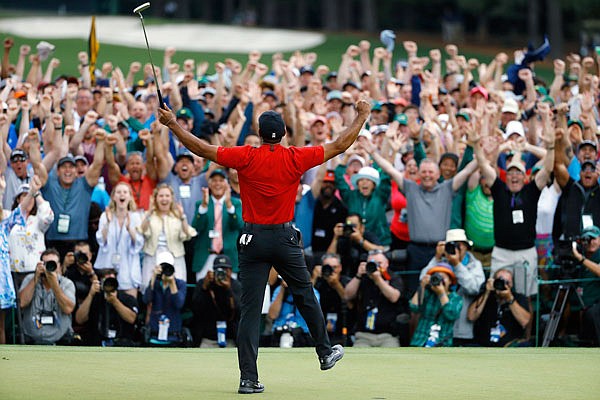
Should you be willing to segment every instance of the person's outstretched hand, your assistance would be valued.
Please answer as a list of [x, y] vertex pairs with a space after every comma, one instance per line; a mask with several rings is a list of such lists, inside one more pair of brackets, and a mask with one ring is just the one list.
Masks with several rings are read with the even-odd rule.
[[163, 107], [158, 108], [159, 120], [162, 125], [168, 126], [168, 124], [173, 120], [175, 122], [176, 118], [172, 111], [167, 105], [163, 103]]
[[371, 107], [371, 103], [363, 99], [361, 99], [356, 102], [356, 109], [359, 115], [367, 115], [370, 113]]

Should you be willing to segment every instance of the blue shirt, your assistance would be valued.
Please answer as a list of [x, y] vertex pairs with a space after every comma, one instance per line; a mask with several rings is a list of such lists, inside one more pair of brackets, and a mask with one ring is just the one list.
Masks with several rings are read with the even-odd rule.
[[[44, 197], [50, 204], [53, 211], [54, 211], [55, 217], [46, 234], [46, 240], [88, 240], [88, 223], [92, 192], [94, 188], [89, 185], [85, 177], [77, 178], [68, 190], [60, 185], [58, 177], [54, 171], [49, 176], [46, 184], [41, 190]], [[58, 228], [59, 221], [69, 219], [68, 226], [68, 230], [63, 233], [59, 233]]]
[[301, 231], [304, 248], [310, 247], [312, 243], [312, 231], [314, 212], [316, 203], [316, 199], [313, 197], [312, 190], [308, 190], [302, 197], [299, 203], [296, 203], [294, 215], [294, 220], [295, 226]]
[[176, 278], [177, 293], [173, 295], [168, 287], [164, 288], [162, 285], [162, 280], [155, 281], [154, 288], [148, 286], [144, 294], [143, 301], [147, 304], [152, 303], [152, 308], [149, 323], [151, 331], [154, 335], [158, 330], [159, 320], [163, 314], [170, 320], [169, 325], [169, 340], [173, 340], [177, 338], [172, 334], [180, 333], [182, 324], [181, 312], [186, 296], [186, 283], [182, 280]]
[[[304, 333], [309, 333], [309, 330], [305, 321], [298, 309], [293, 302], [293, 297], [289, 293], [283, 301], [279, 315], [273, 323], [273, 330], [287, 324], [291, 328], [298, 327], [302, 329]], [[276, 288], [272, 296], [273, 301], [277, 297], [278, 293], [283, 289], [281, 285]], [[320, 296], [318, 291], [313, 286], [313, 292], [320, 303]]]

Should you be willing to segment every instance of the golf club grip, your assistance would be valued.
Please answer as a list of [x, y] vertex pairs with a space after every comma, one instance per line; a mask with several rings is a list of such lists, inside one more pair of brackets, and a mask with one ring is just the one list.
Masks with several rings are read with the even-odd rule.
[[164, 104], [162, 95], [160, 90], [157, 84], [157, 94], [159, 102], [159, 107], [164, 109], [165, 104]]

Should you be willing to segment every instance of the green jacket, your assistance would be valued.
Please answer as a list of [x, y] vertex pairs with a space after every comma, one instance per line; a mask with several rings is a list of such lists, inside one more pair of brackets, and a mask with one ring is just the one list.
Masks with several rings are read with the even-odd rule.
[[352, 190], [344, 178], [346, 167], [345, 165], [337, 165], [335, 172], [335, 182], [344, 203], [348, 209], [348, 214], [356, 213], [362, 216], [366, 229], [378, 237], [382, 245], [387, 246], [391, 244], [391, 236], [389, 226], [386, 217], [386, 208], [390, 199], [391, 187], [390, 177], [384, 172], [379, 169], [380, 177], [380, 183], [370, 197], [365, 197], [357, 190]]
[[[192, 224], [198, 233], [194, 243], [194, 252], [192, 265], [192, 269], [195, 273], [201, 271], [210, 253], [212, 241], [209, 237], [209, 231], [213, 229], [214, 225], [214, 203], [211, 195], [209, 200], [207, 213], [201, 214], [197, 212], [201, 204], [201, 200], [196, 203], [196, 212]], [[244, 223], [242, 217], [242, 206], [240, 200], [232, 197], [231, 202], [236, 211], [232, 214], [229, 214], [224, 205], [222, 221], [223, 241], [223, 254], [227, 255], [231, 260], [233, 268], [233, 272], [237, 273], [239, 269], [237, 247], [237, 240]]]

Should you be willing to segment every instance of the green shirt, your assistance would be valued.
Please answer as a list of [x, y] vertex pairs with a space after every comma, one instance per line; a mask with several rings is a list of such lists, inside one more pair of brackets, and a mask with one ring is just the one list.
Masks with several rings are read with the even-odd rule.
[[494, 238], [493, 203], [493, 199], [484, 194], [480, 185], [472, 190], [468, 190], [466, 194], [466, 205], [465, 222], [464, 226], [467, 237], [473, 241], [475, 249], [490, 249], [495, 245]]
[[426, 289], [421, 306], [415, 305], [411, 302], [410, 307], [411, 311], [415, 313], [420, 313], [420, 319], [411, 341], [410, 346], [423, 347], [427, 341], [430, 333], [431, 326], [436, 323], [441, 327], [439, 334], [438, 345], [448, 346], [452, 346], [454, 321], [459, 318], [463, 302], [461, 296], [454, 292], [448, 293], [449, 302], [442, 307], [438, 297], [432, 290]]

